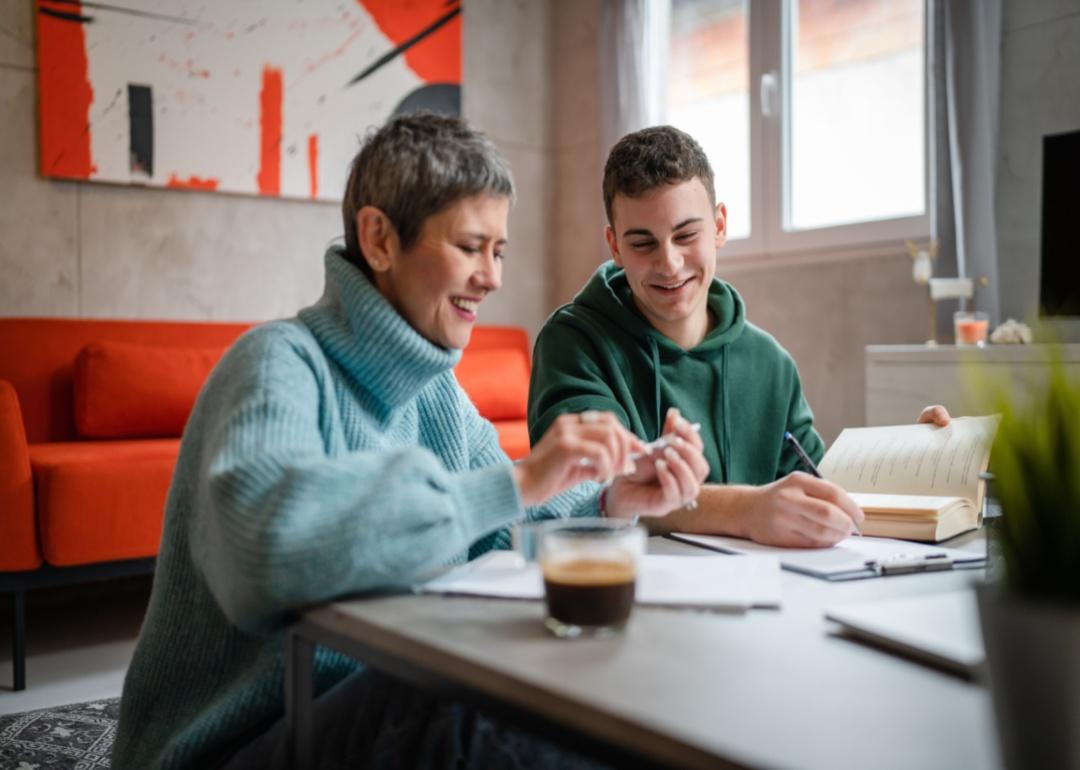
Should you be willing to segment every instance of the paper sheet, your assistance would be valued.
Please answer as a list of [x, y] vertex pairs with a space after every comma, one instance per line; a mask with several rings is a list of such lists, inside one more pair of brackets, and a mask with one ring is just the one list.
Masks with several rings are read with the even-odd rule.
[[[768, 555], [740, 558], [725, 556], [682, 556], [649, 554], [644, 557], [636, 593], [636, 602], [640, 604], [740, 610], [752, 607], [779, 607], [781, 602], [781, 584], [779, 562], [775, 556]], [[458, 594], [521, 599], [543, 599], [543, 579], [538, 564], [525, 562], [519, 554], [509, 551], [496, 551], [454, 569], [419, 587], [422, 592]]]

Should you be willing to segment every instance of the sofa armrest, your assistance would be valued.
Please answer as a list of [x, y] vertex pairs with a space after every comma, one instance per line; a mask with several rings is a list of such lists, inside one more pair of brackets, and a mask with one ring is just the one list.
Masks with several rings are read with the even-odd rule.
[[42, 559], [37, 538], [33, 481], [27, 440], [17, 393], [8, 381], [0, 379], [0, 531], [5, 532], [0, 542], [0, 571], [17, 571], [35, 569], [41, 566]]

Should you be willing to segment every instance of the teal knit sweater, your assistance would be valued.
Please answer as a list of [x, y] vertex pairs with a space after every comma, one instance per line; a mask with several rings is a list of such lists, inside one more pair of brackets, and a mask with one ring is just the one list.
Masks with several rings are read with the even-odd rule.
[[[523, 510], [506, 455], [500, 450], [493, 425], [481, 418], [451, 374], [461, 352], [441, 349], [420, 336], [336, 249], [326, 253], [326, 291], [321, 300], [292, 319], [262, 325], [245, 334], [226, 355], [205, 384], [187, 425], [166, 506], [164, 530], [150, 605], [126, 680], [113, 756], [114, 768], [206, 767], [248, 741], [283, 714], [283, 630], [293, 610], [348, 594], [406, 586], [426, 571], [507, 544], [507, 525], [516, 519], [597, 515], [596, 485], [583, 485], [535, 509]], [[316, 690], [320, 693], [358, 667], [356, 663], [320, 648], [315, 661]]]

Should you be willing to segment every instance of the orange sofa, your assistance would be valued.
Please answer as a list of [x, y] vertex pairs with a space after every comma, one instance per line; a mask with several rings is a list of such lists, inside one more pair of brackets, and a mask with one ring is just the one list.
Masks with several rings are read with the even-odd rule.
[[[225, 350], [250, 324], [68, 319], [0, 318], [0, 517], [4, 537], [0, 538], [0, 591], [13, 594], [13, 689], [25, 688], [25, 592], [32, 588], [151, 572], [161, 536], [164, 503], [184, 424], [203, 381]], [[455, 374], [480, 411], [497, 426], [502, 447], [515, 460], [529, 451], [525, 417], [530, 363], [528, 337], [522, 328], [477, 326]]]

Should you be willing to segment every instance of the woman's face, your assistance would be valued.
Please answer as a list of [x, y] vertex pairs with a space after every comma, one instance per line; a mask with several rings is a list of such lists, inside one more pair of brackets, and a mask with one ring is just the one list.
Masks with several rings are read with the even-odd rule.
[[392, 254], [387, 269], [376, 272], [376, 286], [401, 315], [426, 339], [444, 348], [464, 348], [469, 340], [480, 304], [487, 295], [501, 286], [503, 254], [507, 244], [507, 224], [510, 202], [506, 197], [478, 195], [460, 200], [424, 221], [419, 237], [410, 249]]

